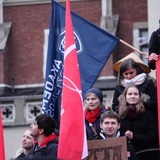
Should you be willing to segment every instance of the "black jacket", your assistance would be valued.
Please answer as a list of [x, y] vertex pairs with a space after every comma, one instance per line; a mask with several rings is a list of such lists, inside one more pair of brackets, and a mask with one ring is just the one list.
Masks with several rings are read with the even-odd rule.
[[33, 146], [33, 147], [30, 153], [29, 154], [28, 159], [34, 159], [32, 160], [37, 159], [45, 158], [43, 159], [47, 160], [57, 160], [57, 156], [58, 144], [58, 139], [54, 139], [56, 140], [53, 140], [47, 143], [46, 146], [39, 148], [37, 144]]
[[27, 158], [26, 157], [26, 156], [23, 152], [13, 160], [19, 160]]
[[[160, 28], [157, 29], [157, 30], [152, 33], [149, 43], [149, 56], [151, 53], [155, 53], [159, 55], [160, 53]], [[148, 64], [151, 69], [155, 69], [155, 63], [149, 63], [149, 62], [148, 60]]]
[[[130, 141], [134, 148], [136, 152], [138, 152], [147, 149], [153, 149], [157, 148], [158, 137], [157, 134], [158, 133], [157, 126], [155, 122], [155, 119], [153, 115], [150, 111], [146, 111], [143, 115], [136, 118], [131, 119], [127, 117], [121, 119], [121, 125], [120, 129], [121, 135], [125, 135], [125, 133], [128, 129], [129, 130], [133, 132], [133, 139]], [[143, 155], [145, 157], [140, 157], [145, 160], [150, 160], [154, 157], [151, 156], [150, 159], [149, 158], [150, 155], [147, 156]]]
[[[103, 113], [107, 111], [105, 107], [102, 107], [100, 111], [100, 113], [94, 124], [95, 128], [97, 133], [99, 133], [101, 129], [100, 128], [100, 118]], [[87, 140], [91, 140], [94, 139], [94, 135], [95, 136], [93, 131], [91, 127], [90, 128], [89, 123], [86, 119], [85, 122], [86, 128]]]
[[[153, 113], [157, 118], [157, 90], [155, 85], [152, 80], [148, 77], [142, 84], [137, 87], [139, 87], [141, 92], [148, 95], [150, 98], [150, 100], [146, 102], [143, 103], [145, 103], [145, 107], [150, 110], [154, 112]], [[123, 92], [125, 88], [126, 87], [124, 87], [121, 85], [117, 85], [114, 91], [113, 101], [112, 105], [112, 109], [118, 113], [118, 105], [119, 103], [118, 99], [119, 97]]]

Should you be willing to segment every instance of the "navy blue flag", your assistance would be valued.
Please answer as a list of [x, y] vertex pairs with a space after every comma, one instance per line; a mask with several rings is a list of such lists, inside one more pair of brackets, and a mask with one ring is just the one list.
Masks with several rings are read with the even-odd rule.
[[[83, 18], [71, 11], [73, 25], [74, 35], [78, 57], [79, 64], [80, 70], [80, 75], [83, 97], [85, 92], [92, 87], [103, 67], [110, 56], [113, 50], [119, 42], [119, 38], [114, 36], [100, 28]], [[63, 62], [65, 43], [65, 7], [54, 1], [52, 1], [52, 11], [50, 29], [49, 36], [49, 40], [47, 60], [46, 73], [43, 100], [42, 112], [49, 115], [54, 118], [59, 122], [59, 118], [61, 106], [61, 96], [63, 76]], [[71, 98], [72, 101], [72, 97]]]

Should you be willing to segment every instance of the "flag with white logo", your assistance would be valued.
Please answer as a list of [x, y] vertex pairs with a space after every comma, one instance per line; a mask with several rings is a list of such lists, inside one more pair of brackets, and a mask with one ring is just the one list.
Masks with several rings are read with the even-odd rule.
[[[77, 53], [80, 71], [80, 77], [82, 89], [82, 97], [88, 89], [92, 87], [98, 76], [111, 54], [113, 50], [119, 42], [119, 38], [114, 36], [100, 28], [83, 18], [73, 12], [71, 12], [73, 26], [73, 30]], [[64, 65], [63, 60], [65, 50], [65, 7], [61, 5], [53, 0], [52, 3], [52, 12], [50, 25], [49, 40], [47, 60], [46, 73], [44, 91], [43, 98], [42, 113], [47, 114], [56, 119], [59, 123], [60, 119], [61, 97], [62, 89], [63, 69]]]

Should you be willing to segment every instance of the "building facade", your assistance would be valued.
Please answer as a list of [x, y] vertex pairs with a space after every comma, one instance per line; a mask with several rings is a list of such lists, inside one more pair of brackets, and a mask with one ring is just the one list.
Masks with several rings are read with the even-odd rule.
[[[25, 130], [34, 120], [35, 116], [41, 113], [41, 109], [43, 94], [44, 80], [48, 39], [51, 11], [51, 0], [1, 0], [0, 3], [1, 10], [0, 21], [0, 74], [0, 101], [2, 106], [4, 133], [5, 140], [6, 160], [10, 159], [15, 153], [18, 148], [21, 144], [21, 138]], [[153, 1], [149, 0], [131, 0], [129, 1], [125, 0], [121, 1], [115, 0], [71, 0], [71, 10], [88, 20], [99, 26], [138, 49], [142, 51], [148, 51], [148, 42], [151, 32], [159, 27], [158, 21], [160, 9], [158, 7], [158, 0]], [[117, 61], [133, 51], [132, 49], [123, 44], [119, 43], [113, 52], [100, 74], [94, 86], [99, 88], [103, 91], [106, 105], [110, 105], [113, 94], [113, 91], [116, 84], [116, 74], [113, 70], [113, 64]], [[147, 44], [140, 46], [136, 40], [140, 37], [146, 37]], [[57, 0], [60, 4], [65, 5], [65, 0]], [[154, 18], [154, 24], [153, 21], [153, 16]]]

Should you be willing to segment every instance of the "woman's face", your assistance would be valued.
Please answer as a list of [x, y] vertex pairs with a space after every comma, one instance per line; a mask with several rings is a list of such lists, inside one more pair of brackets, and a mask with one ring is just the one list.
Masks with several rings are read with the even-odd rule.
[[140, 98], [139, 92], [137, 88], [133, 87], [130, 87], [127, 91], [126, 96], [126, 100], [128, 104], [137, 104], [139, 102]]
[[137, 70], [136, 69], [131, 67], [132, 68], [128, 68], [125, 72], [122, 73], [124, 78], [125, 79], [130, 80], [134, 78], [136, 75], [137, 77]]
[[88, 108], [92, 111], [99, 107], [101, 104], [101, 103], [98, 97], [93, 93], [89, 93], [89, 96], [88, 94], [85, 101]]
[[28, 149], [26, 148], [31, 148], [33, 144], [34, 139], [31, 135], [31, 134], [30, 130], [27, 130], [24, 134], [22, 138], [22, 147]]

